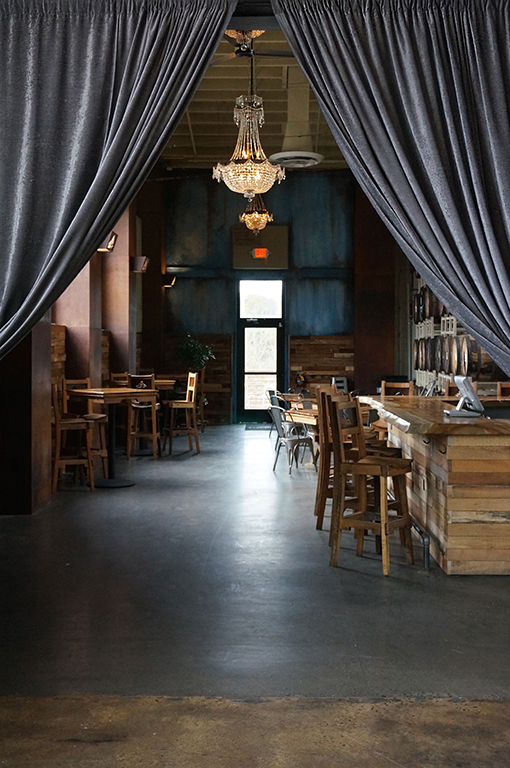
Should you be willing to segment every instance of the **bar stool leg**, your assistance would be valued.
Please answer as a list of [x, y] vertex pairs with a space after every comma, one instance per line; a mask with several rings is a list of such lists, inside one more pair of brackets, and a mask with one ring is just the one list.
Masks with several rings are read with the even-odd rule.
[[381, 526], [381, 538], [382, 558], [383, 572], [385, 576], [389, 575], [390, 565], [388, 526], [388, 510], [387, 487], [387, 478], [384, 476], [380, 476], [380, 504]]
[[338, 562], [341, 539], [342, 529], [341, 525], [345, 509], [346, 477], [342, 473], [339, 482], [335, 479], [333, 491], [332, 516], [331, 521], [330, 544], [331, 548], [330, 561], [330, 566], [337, 566]]

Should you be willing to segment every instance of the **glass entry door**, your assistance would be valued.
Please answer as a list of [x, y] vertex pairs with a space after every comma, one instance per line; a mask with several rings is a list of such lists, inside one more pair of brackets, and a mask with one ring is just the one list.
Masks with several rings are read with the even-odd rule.
[[241, 280], [239, 284], [238, 346], [237, 363], [238, 379], [237, 396], [237, 421], [266, 421], [268, 402], [266, 394], [267, 390], [276, 390], [282, 388], [284, 365], [283, 298], [283, 282], [279, 280]]

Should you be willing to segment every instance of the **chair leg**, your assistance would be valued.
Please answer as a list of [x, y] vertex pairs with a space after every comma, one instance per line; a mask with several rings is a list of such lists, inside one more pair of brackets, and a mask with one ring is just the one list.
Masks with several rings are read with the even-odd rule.
[[197, 410], [193, 409], [191, 416], [193, 427], [193, 432], [195, 439], [196, 453], [199, 454], [200, 452], [200, 448], [198, 434], [197, 416], [196, 411]]
[[330, 449], [324, 448], [321, 452], [319, 460], [316, 495], [314, 513], [317, 517], [316, 530], [322, 530], [324, 516], [327, 497], [327, 491], [329, 484], [329, 477], [331, 469], [331, 454]]
[[61, 435], [60, 430], [56, 430], [55, 435], [55, 454], [53, 470], [52, 487], [52, 492], [57, 491], [59, 472], [59, 468], [61, 445]]
[[128, 404], [127, 419], [127, 437], [126, 448], [127, 460], [129, 460], [132, 452], [133, 432], [136, 427], [136, 411], [132, 408], [131, 403]]
[[389, 575], [390, 567], [389, 545], [388, 528], [388, 508], [387, 485], [387, 478], [381, 475], [380, 480], [380, 504], [381, 526], [381, 538], [382, 558], [383, 572], [385, 576]]
[[345, 509], [346, 479], [345, 475], [341, 474], [340, 478], [335, 478], [333, 493], [332, 514], [331, 521], [330, 544], [331, 548], [330, 561], [330, 566], [337, 566], [341, 541], [342, 527], [342, 521]]
[[273, 471], [275, 471], [277, 462], [278, 461], [281, 445], [281, 444], [279, 441], [277, 448], [275, 459], [273, 467]]
[[169, 430], [168, 435], [169, 433], [169, 454], [172, 455], [173, 445], [173, 434], [175, 415], [175, 409], [172, 407], [170, 407], [170, 413]]
[[85, 438], [86, 436], [86, 451], [90, 490], [93, 491], [95, 490], [94, 477], [94, 473], [92, 457], [92, 429], [87, 428]]
[[399, 530], [402, 535], [403, 543], [406, 547], [406, 556], [407, 560], [410, 564], [414, 564], [414, 556], [411, 527], [411, 519], [408, 511], [407, 494], [406, 479], [405, 475], [400, 475], [393, 478], [395, 495], [399, 506], [399, 514], [406, 520], [406, 525]]
[[104, 423], [100, 423], [98, 431], [99, 433], [99, 443], [101, 454], [101, 458], [103, 478], [107, 478], [107, 457], [106, 434], [105, 427]]
[[158, 459], [158, 447], [157, 424], [157, 413], [156, 404], [155, 402], [151, 404], [152, 437], [153, 451], [153, 457]]

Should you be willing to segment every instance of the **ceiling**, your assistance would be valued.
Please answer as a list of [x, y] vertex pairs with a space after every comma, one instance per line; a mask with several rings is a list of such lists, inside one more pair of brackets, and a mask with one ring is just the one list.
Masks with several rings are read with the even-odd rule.
[[[181, 168], [212, 168], [218, 162], [227, 163], [234, 149], [238, 130], [233, 120], [233, 108], [237, 97], [248, 92], [250, 76], [250, 58], [237, 57], [210, 67], [201, 82], [183, 118], [170, 139], [161, 157], [163, 165], [169, 170]], [[282, 151], [285, 129], [287, 122], [289, 83], [303, 78], [295, 58], [265, 57], [254, 55], [256, 93], [264, 99], [265, 122], [260, 131], [261, 142], [267, 156]], [[338, 169], [347, 167], [319, 108], [317, 101], [307, 85], [302, 85], [310, 95], [309, 106], [309, 118], [310, 150], [324, 155], [324, 161], [313, 168], [320, 169]], [[253, 41], [254, 53], [270, 50], [291, 51], [274, 18], [244, 18], [233, 18], [230, 27], [240, 29], [266, 29], [265, 33]], [[214, 62], [233, 51], [235, 46], [223, 39], [214, 56]], [[301, 102], [307, 104], [301, 89]]]

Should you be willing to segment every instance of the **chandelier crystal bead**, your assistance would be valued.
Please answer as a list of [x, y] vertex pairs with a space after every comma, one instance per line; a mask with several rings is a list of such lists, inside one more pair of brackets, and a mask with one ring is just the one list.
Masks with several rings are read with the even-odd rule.
[[248, 200], [252, 200], [256, 194], [262, 194], [266, 192], [272, 187], [277, 179], [279, 184], [285, 177], [285, 169], [281, 166], [270, 162], [267, 158], [261, 145], [259, 135], [259, 126], [263, 126], [264, 120], [263, 99], [254, 94], [253, 96], [241, 96], [236, 99], [236, 105], [234, 109], [234, 120], [239, 129], [237, 143], [229, 163], [225, 165], [218, 163], [213, 170], [213, 178], [219, 181], [223, 180], [227, 187], [233, 191], [244, 195]]
[[238, 217], [240, 222], [245, 224], [247, 228], [255, 232], [255, 234], [264, 229], [268, 223], [273, 221], [273, 215], [268, 212], [260, 195], [256, 194], [252, 201], [250, 200], [244, 213]]

